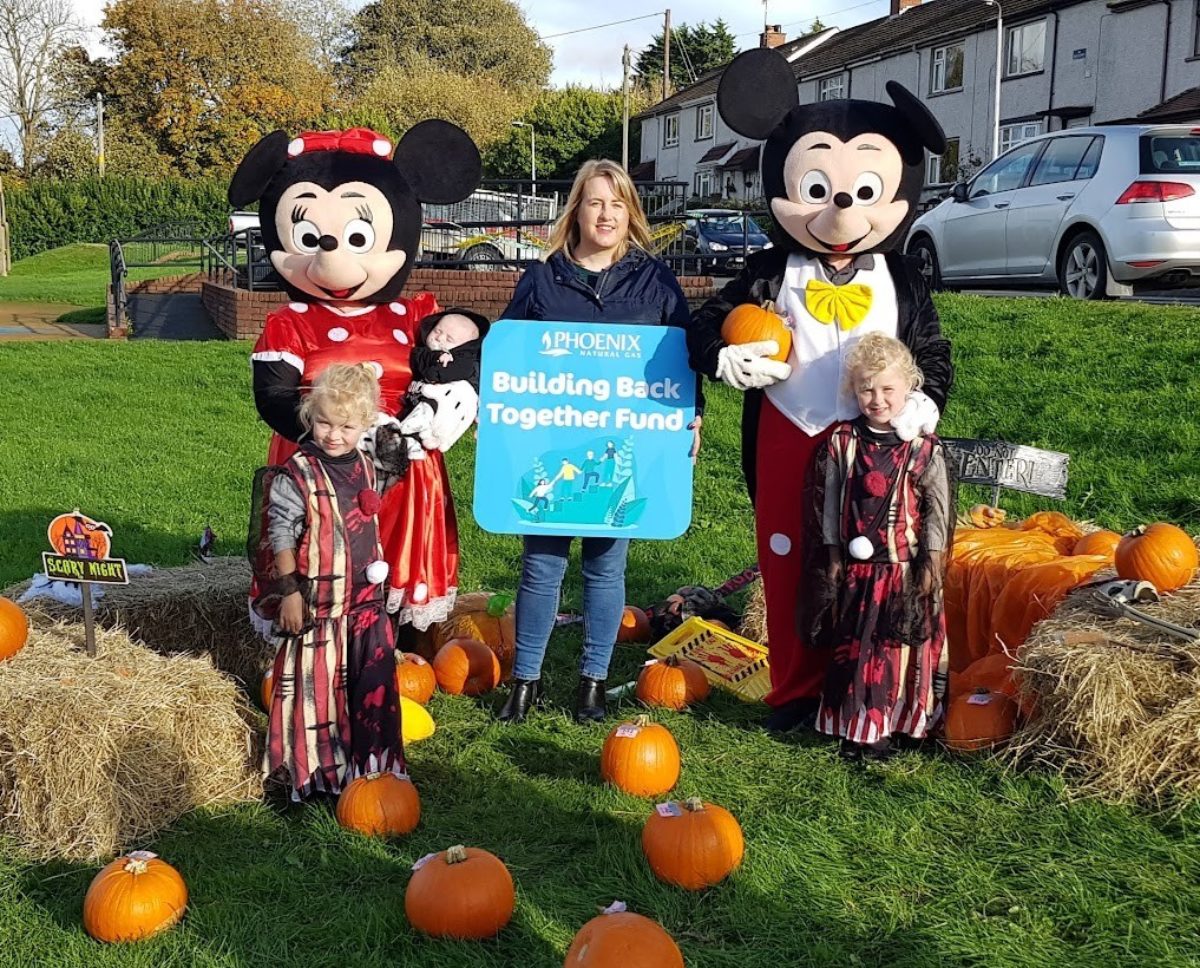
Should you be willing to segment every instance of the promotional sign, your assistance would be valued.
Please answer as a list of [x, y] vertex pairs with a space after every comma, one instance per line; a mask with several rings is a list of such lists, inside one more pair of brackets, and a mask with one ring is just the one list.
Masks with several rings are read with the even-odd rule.
[[688, 366], [684, 331], [674, 327], [500, 320], [490, 328], [483, 349], [474, 513], [481, 527], [496, 533], [625, 537], [668, 539], [680, 536], [690, 524], [692, 497], [691, 430], [695, 414], [696, 375]]
[[48, 526], [47, 537], [53, 551], [42, 553], [44, 575], [50, 580], [80, 583], [87, 650], [89, 655], [95, 656], [94, 624], [90, 583], [128, 584], [125, 560], [118, 558], [110, 558], [112, 529], [106, 524], [95, 520], [76, 509], [69, 513], [56, 516]]

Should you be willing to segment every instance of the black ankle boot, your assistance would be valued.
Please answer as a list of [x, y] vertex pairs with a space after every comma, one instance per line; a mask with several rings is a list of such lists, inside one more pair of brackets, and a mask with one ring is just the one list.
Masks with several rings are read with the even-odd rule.
[[598, 680], [585, 677], [581, 677], [578, 689], [575, 708], [575, 719], [581, 723], [595, 722], [604, 719], [607, 713], [605, 692], [606, 680]]
[[509, 723], [522, 722], [526, 717], [531, 707], [540, 704], [542, 698], [540, 679], [532, 680], [512, 679], [509, 696], [497, 716], [498, 721]]

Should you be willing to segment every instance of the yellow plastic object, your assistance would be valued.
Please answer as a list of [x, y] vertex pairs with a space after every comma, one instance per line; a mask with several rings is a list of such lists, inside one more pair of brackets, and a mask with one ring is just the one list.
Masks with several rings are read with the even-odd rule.
[[770, 688], [768, 653], [766, 647], [697, 617], [686, 621], [649, 649], [650, 654], [659, 659], [674, 655], [694, 661], [701, 666], [710, 683], [747, 701], [760, 701]]

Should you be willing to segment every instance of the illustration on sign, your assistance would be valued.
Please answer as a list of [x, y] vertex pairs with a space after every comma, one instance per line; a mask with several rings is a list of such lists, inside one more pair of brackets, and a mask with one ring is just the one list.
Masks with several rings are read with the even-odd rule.
[[677, 328], [608, 324], [500, 321], [491, 328], [484, 347], [481, 383], [480, 428], [476, 470], [475, 514], [482, 528], [499, 533], [578, 535], [635, 535], [645, 538], [675, 538], [690, 524], [692, 477], [690, 424], [694, 418], [696, 377], [688, 367], [684, 332]]
[[112, 529], [107, 525], [75, 510], [69, 513], [55, 516], [46, 532], [53, 552], [43, 552], [43, 571], [48, 579], [61, 581], [128, 584], [125, 561], [118, 558], [110, 558]]

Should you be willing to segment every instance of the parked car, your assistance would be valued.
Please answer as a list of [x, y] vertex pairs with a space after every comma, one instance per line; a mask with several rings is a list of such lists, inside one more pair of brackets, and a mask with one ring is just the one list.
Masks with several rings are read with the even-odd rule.
[[1111, 125], [1069, 129], [1036, 137], [1010, 149], [968, 181], [955, 185], [949, 197], [915, 221], [906, 240], [906, 251], [922, 260], [925, 275], [933, 287], [982, 285], [1057, 286], [1065, 296], [1095, 300], [1138, 283], [1159, 287], [1200, 282], [1200, 128], [1184, 125]]
[[771, 246], [768, 236], [750, 215], [731, 209], [698, 209], [685, 212], [684, 247], [686, 254], [700, 256], [694, 260], [689, 258], [685, 263], [686, 267], [718, 274], [723, 270], [732, 273], [740, 269], [747, 255]]

